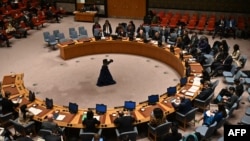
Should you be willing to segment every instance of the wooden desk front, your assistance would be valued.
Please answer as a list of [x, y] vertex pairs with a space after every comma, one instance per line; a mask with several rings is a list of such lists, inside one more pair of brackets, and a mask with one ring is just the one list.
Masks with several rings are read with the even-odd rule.
[[95, 19], [96, 12], [82, 12], [77, 11], [73, 13], [76, 15], [75, 16], [75, 18], [74, 16], [75, 21], [90, 22], [94, 22], [94, 17]]

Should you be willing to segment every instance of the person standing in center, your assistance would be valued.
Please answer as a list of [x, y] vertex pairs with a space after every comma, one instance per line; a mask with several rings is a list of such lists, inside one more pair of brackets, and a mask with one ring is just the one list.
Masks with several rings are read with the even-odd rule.
[[113, 78], [108, 68], [108, 65], [114, 61], [111, 59], [108, 61], [107, 59], [103, 59], [103, 63], [100, 73], [98, 80], [96, 85], [99, 86], [105, 86], [109, 85], [116, 84], [116, 82], [117, 81], [113, 80]]

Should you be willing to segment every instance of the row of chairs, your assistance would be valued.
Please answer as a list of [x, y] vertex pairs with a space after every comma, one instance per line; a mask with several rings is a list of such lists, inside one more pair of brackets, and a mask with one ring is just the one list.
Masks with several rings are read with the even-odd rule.
[[79, 34], [75, 28], [69, 28], [69, 38], [66, 38], [64, 33], [59, 31], [58, 29], [54, 30], [53, 30], [52, 34], [48, 31], [43, 32], [43, 37], [45, 42], [49, 44], [47, 45], [53, 48], [51, 49], [56, 49], [56, 47], [55, 47], [58, 43], [70, 41], [68, 40], [76, 40], [82, 38], [88, 38], [88, 34], [86, 29], [82, 26], [78, 28], [79, 32]]

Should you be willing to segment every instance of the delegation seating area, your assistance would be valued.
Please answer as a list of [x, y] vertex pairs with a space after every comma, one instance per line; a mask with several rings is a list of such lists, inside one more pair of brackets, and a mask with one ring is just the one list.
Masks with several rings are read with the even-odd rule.
[[226, 19], [231, 17], [235, 19], [236, 21], [236, 28], [241, 31], [246, 31], [249, 35], [250, 30], [245, 28], [248, 28], [248, 25], [250, 25], [250, 17], [245, 16], [241, 15], [231, 15], [219, 14], [210, 13], [212, 14], [193, 12], [192, 13], [186, 12], [179, 12], [165, 11], [161, 10], [163, 11], [153, 11], [153, 14], [158, 17], [156, 21], [155, 20], [153, 21], [152, 19], [152, 23], [151, 26], [165, 26], [171, 28], [175, 28], [179, 26], [177, 25], [182, 25], [187, 29], [192, 32], [194, 31], [198, 31], [198, 33], [202, 33], [205, 32], [210, 33], [214, 32], [217, 20], [218, 21], [222, 16]]
[[[23, 2], [14, 3], [10, 3], [3, 1], [0, 10], [0, 29], [3, 34], [9, 39], [14, 38], [12, 37], [20, 38], [24, 37], [21, 35], [24, 30], [28, 33], [29, 30], [37, 30], [41, 28], [45, 27], [44, 24], [55, 20], [55, 17], [49, 17], [47, 13], [48, 9], [47, 7], [41, 7], [40, 2], [39, 0], [32, 0], [30, 1], [26, 0], [21, 1]], [[59, 16], [65, 15], [65, 11], [60, 7], [61, 8], [55, 8], [52, 4], [51, 6], [51, 10], [53, 14], [59, 14]], [[10, 24], [15, 30], [14, 29], [9, 31], [8, 27]]]

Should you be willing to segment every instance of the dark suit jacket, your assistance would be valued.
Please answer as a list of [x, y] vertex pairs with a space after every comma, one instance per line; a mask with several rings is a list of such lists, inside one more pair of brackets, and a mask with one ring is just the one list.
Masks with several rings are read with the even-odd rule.
[[200, 94], [195, 98], [202, 100], [204, 100], [208, 98], [213, 92], [212, 88], [208, 87], [210, 88], [207, 88], [201, 91]]
[[20, 104], [15, 104], [10, 100], [6, 98], [3, 98], [2, 101], [2, 113], [4, 114], [12, 112], [15, 112], [14, 108], [18, 106]]
[[178, 105], [174, 103], [172, 103], [172, 104], [176, 110], [178, 112], [182, 114], [186, 114], [188, 112], [192, 109], [192, 104], [190, 99], [186, 98]]
[[84, 119], [82, 123], [82, 124], [86, 126], [85, 127], [84, 131], [87, 132], [97, 132], [96, 124], [97, 125], [101, 124], [100, 123], [100, 121], [99, 121], [95, 118], [91, 118], [93, 119]]
[[[110, 34], [108, 35], [112, 34], [112, 28], [110, 24], [109, 25], [108, 27], [105, 23], [103, 26], [103, 32], [105, 37], [106, 35]], [[107, 28], [109, 28], [109, 33], [106, 33]]]
[[45, 141], [61, 141], [61, 137], [57, 135], [48, 135], [44, 137]]
[[119, 117], [114, 120], [114, 122], [118, 128], [118, 129], [120, 133], [129, 131], [133, 131], [133, 123], [135, 120], [135, 118], [130, 116], [122, 116], [124, 117]]
[[235, 87], [235, 92], [238, 97], [239, 97], [243, 94], [244, 90], [244, 88], [243, 84], [240, 84]]
[[238, 96], [235, 94], [234, 93], [226, 103], [225, 101], [225, 107], [229, 110], [238, 99]]
[[41, 125], [42, 130], [43, 129], [47, 129], [50, 130], [54, 133], [57, 133], [62, 134], [62, 132], [58, 125], [56, 124], [58, 123], [47, 121], [43, 121]]

